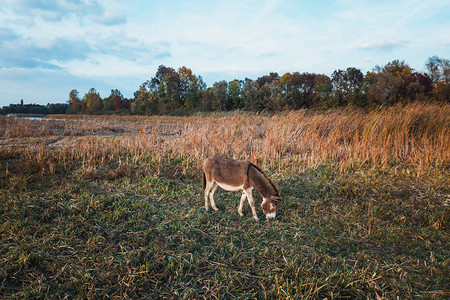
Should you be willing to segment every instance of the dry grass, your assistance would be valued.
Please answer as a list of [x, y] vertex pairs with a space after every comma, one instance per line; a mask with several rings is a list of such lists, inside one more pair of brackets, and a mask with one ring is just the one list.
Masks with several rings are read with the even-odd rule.
[[[333, 162], [341, 171], [349, 167], [353, 168], [366, 164], [386, 168], [394, 164], [405, 172], [427, 172], [430, 167], [448, 167], [450, 152], [450, 105], [413, 104], [382, 109], [368, 113], [352, 109], [336, 110], [324, 113], [311, 113], [307, 111], [298, 111], [272, 116], [264, 116], [241, 114], [219, 117], [215, 116], [201, 117], [121, 117], [114, 116], [100, 117], [78, 117], [74, 120], [58, 121], [37, 121], [2, 118], [0, 136], [7, 138], [28, 137], [43, 138], [48, 147], [26, 147], [27, 158], [41, 160], [44, 154], [55, 160], [81, 160], [92, 167], [111, 159], [139, 161], [144, 157], [162, 162], [166, 159], [180, 158], [188, 165], [200, 166], [204, 158], [213, 153], [241, 159], [247, 159], [261, 164], [263, 168], [293, 169], [316, 167], [326, 162]], [[69, 136], [55, 143], [55, 137]]]

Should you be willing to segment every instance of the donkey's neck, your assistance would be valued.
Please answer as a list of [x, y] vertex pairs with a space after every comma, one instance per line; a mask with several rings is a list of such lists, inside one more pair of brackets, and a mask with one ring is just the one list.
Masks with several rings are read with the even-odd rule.
[[271, 196], [277, 196], [278, 192], [272, 182], [265, 175], [262, 171], [252, 164], [249, 168], [248, 173], [250, 184], [259, 191], [263, 198], [268, 198]]

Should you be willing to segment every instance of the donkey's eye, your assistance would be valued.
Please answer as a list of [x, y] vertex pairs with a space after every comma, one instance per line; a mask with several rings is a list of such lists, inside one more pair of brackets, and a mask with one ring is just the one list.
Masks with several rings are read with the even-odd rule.
[[271, 204], [271, 208], [274, 209], [276, 206], [273, 204]]

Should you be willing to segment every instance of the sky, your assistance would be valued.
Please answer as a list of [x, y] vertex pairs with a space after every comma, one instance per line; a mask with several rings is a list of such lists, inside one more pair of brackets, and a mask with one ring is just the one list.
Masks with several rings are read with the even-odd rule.
[[450, 0], [375, 0], [371, 1], [325, 0], [238, 0], [221, 1], [205, 0], [192, 1], [164, 0], [0, 0], [0, 107], [18, 103], [23, 99], [25, 104], [63, 103], [68, 101], [70, 91], [76, 89], [82, 97], [91, 88], [95, 88], [103, 98], [109, 96], [111, 89], [119, 89], [125, 97], [131, 98], [142, 83], [154, 76], [160, 64], [177, 69], [182, 66], [190, 67], [194, 74], [202, 76], [209, 87], [216, 81], [250, 78], [254, 79], [272, 72], [307, 72], [331, 75], [334, 70], [355, 67], [365, 72], [370, 71], [377, 65], [382, 66], [396, 59], [403, 60], [417, 71], [426, 71], [425, 61], [434, 55], [450, 60]]

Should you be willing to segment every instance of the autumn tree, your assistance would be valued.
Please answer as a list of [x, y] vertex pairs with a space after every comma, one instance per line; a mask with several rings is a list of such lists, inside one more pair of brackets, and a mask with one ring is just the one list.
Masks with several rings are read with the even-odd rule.
[[413, 70], [408, 64], [403, 61], [397, 60], [393, 60], [395, 61], [390, 62], [383, 67], [384, 68], [382, 69], [387, 71], [397, 78], [398, 80], [403, 82], [405, 80], [409, 77]]
[[428, 100], [431, 95], [433, 88], [432, 81], [431, 77], [427, 74], [420, 73], [418, 72], [414, 72], [406, 79], [404, 83], [405, 87], [405, 96], [408, 101], [414, 101], [418, 100], [423, 101]]
[[103, 110], [106, 111], [118, 110], [122, 108], [122, 103], [124, 100], [124, 98], [120, 91], [116, 89], [112, 90], [111, 89], [111, 94], [107, 98], [103, 99]]
[[135, 98], [132, 105], [132, 113], [141, 112], [163, 114], [175, 113], [180, 112], [186, 109], [191, 110], [198, 109], [201, 104], [202, 91], [206, 88], [206, 85], [201, 77], [193, 74], [192, 70], [186, 67], [180, 67], [176, 72], [173, 68], [160, 65], [154, 77], [147, 81], [141, 85], [139, 91], [135, 92]]
[[79, 92], [75, 89], [69, 93], [69, 98], [68, 103], [69, 105], [67, 109], [66, 113], [70, 114], [74, 114], [82, 112], [83, 108], [82, 100], [79, 97]]
[[95, 88], [92, 88], [85, 94], [83, 102], [84, 100], [86, 107], [86, 112], [91, 113], [96, 113], [102, 110], [103, 106], [102, 104], [102, 100], [99, 94], [96, 90]]
[[114, 110], [118, 110], [122, 108], [124, 108], [124, 97], [120, 91], [116, 89], [115, 90], [111, 90], [111, 95], [109, 96], [113, 98], [113, 103], [112, 105]]
[[177, 74], [178, 72], [180, 98], [182, 104], [184, 104], [189, 93], [198, 90], [198, 81], [195, 75], [193, 74], [191, 69], [184, 66], [178, 69]]
[[403, 61], [395, 60], [382, 67], [376, 66], [372, 72], [368, 72], [365, 77], [365, 88], [368, 102], [373, 105], [380, 105], [393, 104], [402, 100], [407, 100], [406, 89], [405, 83], [412, 73], [413, 69]]
[[366, 74], [365, 79], [366, 93], [369, 104], [376, 106], [380, 105], [393, 104], [396, 100], [396, 90], [397, 82], [394, 76], [386, 70], [382, 70], [381, 68], [378, 68], [373, 71]]
[[406, 92], [406, 86], [405, 82], [413, 72], [413, 69], [407, 64], [404, 61], [394, 60], [383, 67], [383, 71], [386, 71], [393, 75], [395, 79], [394, 88], [394, 92], [396, 96], [395, 101], [399, 101], [407, 99]]
[[200, 105], [200, 101], [202, 92], [206, 87], [206, 85], [203, 80], [201, 76], [197, 76], [193, 73], [191, 69], [184, 66], [178, 69], [178, 73], [180, 81], [180, 91], [181, 95], [180, 97], [182, 105], [188, 109], [196, 109]]
[[130, 106], [131, 113], [135, 114], [146, 115], [152, 115], [158, 113], [157, 106], [157, 101], [155, 98], [155, 93], [150, 91], [148, 86], [150, 85], [148, 81], [140, 85], [139, 90], [134, 93], [134, 99]]

